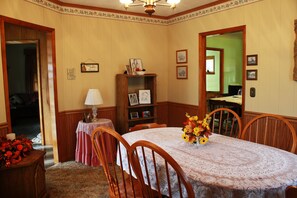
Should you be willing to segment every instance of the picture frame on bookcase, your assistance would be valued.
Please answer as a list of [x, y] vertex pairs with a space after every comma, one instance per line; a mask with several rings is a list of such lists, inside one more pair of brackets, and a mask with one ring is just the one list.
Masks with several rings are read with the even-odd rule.
[[139, 90], [139, 104], [151, 104], [151, 99], [150, 90]]
[[138, 119], [139, 117], [139, 116], [138, 112], [130, 112], [130, 119]]
[[148, 118], [152, 116], [151, 115], [150, 111], [143, 111], [142, 114], [143, 119], [144, 118]]
[[137, 95], [136, 93], [129, 93], [128, 95], [130, 106], [134, 106], [139, 104], [138, 100]]

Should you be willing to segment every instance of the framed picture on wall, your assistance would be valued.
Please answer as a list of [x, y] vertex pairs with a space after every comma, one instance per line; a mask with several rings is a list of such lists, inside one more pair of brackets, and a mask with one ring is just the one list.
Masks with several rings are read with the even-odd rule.
[[188, 50], [185, 49], [181, 50], [177, 50], [176, 53], [176, 63], [178, 64], [183, 63], [187, 63], [188, 56], [187, 51]]
[[257, 70], [247, 70], [247, 80], [257, 80]]
[[188, 77], [188, 67], [186, 66], [177, 66], [176, 69], [176, 75], [177, 79], [187, 79]]
[[258, 63], [258, 55], [254, 54], [256, 55], [247, 55], [247, 65], [250, 65], [248, 66], [253, 65], [257, 65]]
[[99, 72], [99, 64], [97, 63], [81, 63], [81, 71], [82, 73], [93, 72]]

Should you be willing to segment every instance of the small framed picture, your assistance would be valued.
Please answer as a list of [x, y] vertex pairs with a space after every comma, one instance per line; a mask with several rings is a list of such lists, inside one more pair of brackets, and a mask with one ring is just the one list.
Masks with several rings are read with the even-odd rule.
[[133, 72], [135, 73], [135, 71], [142, 71], [143, 69], [142, 60], [138, 58], [130, 58], [129, 61], [132, 71]]
[[186, 66], [177, 66], [176, 69], [176, 75], [177, 79], [187, 79], [188, 77], [188, 67]]
[[150, 90], [139, 90], [139, 104], [151, 104], [151, 101]]
[[177, 50], [176, 53], [176, 63], [178, 64], [183, 63], [187, 63], [188, 56], [187, 51], [188, 50], [185, 49], [181, 50]]
[[81, 71], [82, 73], [89, 72], [99, 72], [99, 64], [97, 63], [81, 63]]
[[138, 105], [139, 104], [138, 100], [137, 95], [136, 93], [129, 93], [128, 96], [130, 104], [130, 106]]
[[257, 70], [247, 70], [247, 80], [257, 80]]
[[142, 115], [143, 118], [147, 118], [151, 117], [150, 111], [144, 111], [143, 110]]
[[247, 65], [257, 65], [258, 63], [258, 55], [254, 54], [256, 55], [247, 55]]
[[130, 112], [130, 119], [138, 119], [139, 117], [139, 116], [138, 112]]

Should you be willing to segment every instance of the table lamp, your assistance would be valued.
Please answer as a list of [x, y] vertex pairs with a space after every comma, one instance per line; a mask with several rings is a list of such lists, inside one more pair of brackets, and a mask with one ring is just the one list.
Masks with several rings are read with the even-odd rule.
[[97, 121], [97, 105], [103, 104], [103, 100], [100, 92], [98, 89], [89, 89], [87, 95], [85, 102], [85, 105], [92, 105], [92, 113], [93, 117], [92, 122]]

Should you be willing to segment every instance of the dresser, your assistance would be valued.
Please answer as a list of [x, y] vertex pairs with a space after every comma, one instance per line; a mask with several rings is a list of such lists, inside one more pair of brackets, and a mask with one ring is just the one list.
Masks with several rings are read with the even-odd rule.
[[22, 159], [22, 161], [9, 167], [0, 167], [0, 194], [1, 198], [35, 198], [46, 197], [45, 173], [44, 162], [44, 158], [45, 152], [38, 150], [32, 150], [27, 156]]

